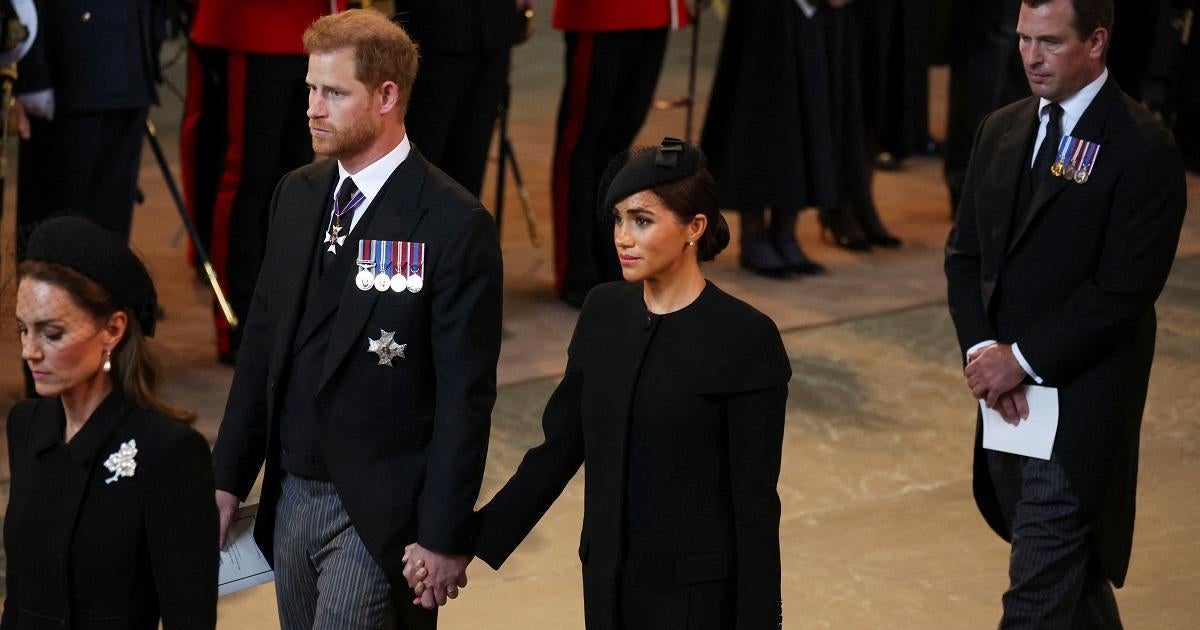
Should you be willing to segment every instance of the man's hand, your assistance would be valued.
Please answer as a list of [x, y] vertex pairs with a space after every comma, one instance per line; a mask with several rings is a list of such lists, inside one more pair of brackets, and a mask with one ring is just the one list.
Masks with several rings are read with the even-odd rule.
[[231, 523], [239, 505], [239, 500], [237, 496], [231, 493], [219, 489], [215, 491], [215, 500], [218, 511], [219, 519], [219, 549], [224, 550], [228, 542], [227, 538]]
[[467, 586], [466, 568], [473, 559], [473, 556], [462, 556], [446, 555], [428, 550], [416, 543], [406, 546], [406, 552], [403, 559], [406, 563], [403, 574], [416, 596], [412, 603], [429, 609], [446, 604], [447, 600], [457, 598], [458, 589]]
[[1015, 426], [1028, 417], [1029, 413], [1029, 408], [1026, 396], [1026, 388], [1023, 386], [1019, 386], [998, 397], [996, 409], [1005, 421]]
[[969, 362], [964, 371], [968, 386], [976, 398], [984, 401], [988, 408], [995, 409], [1000, 397], [1021, 384], [1027, 375], [1013, 354], [1011, 345], [998, 343], [986, 347], [968, 357]]

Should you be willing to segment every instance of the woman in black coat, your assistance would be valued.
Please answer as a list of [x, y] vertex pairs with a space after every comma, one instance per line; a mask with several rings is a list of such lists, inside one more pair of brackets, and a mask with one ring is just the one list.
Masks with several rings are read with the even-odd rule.
[[145, 269], [120, 238], [79, 217], [47, 221], [33, 233], [19, 275], [16, 311], [22, 351], [41, 398], [17, 403], [6, 422], [12, 487], [3, 531], [7, 565], [7, 593], [0, 628], [157, 629], [161, 620], [165, 629], [214, 628], [216, 615], [217, 525], [210, 455], [205, 439], [182, 422], [188, 415], [161, 402], [155, 394], [156, 371], [144, 345], [154, 328], [155, 290]]
[[769, 318], [704, 279], [699, 262], [712, 259], [728, 242], [727, 227], [717, 209], [717, 191], [699, 150], [667, 138], [662, 147], [638, 151], [613, 179], [604, 198], [615, 219], [614, 239], [626, 282], [599, 285], [587, 297], [570, 345], [565, 376], [549, 400], [543, 419], [545, 442], [528, 452], [514, 476], [480, 512], [476, 556], [499, 569], [586, 461], [584, 521], [579, 553], [583, 566], [586, 625], [589, 630], [777, 628], [781, 618], [778, 479], [790, 365], [776, 327]]

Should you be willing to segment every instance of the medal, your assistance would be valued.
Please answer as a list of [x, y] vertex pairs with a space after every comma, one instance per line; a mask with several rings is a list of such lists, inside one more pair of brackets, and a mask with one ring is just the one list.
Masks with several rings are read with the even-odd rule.
[[1078, 184], [1083, 184], [1087, 182], [1094, 167], [1100, 149], [1100, 145], [1093, 143], [1087, 143], [1087, 148], [1083, 156], [1081, 165], [1075, 174], [1073, 179]]
[[343, 227], [341, 220], [343, 215], [355, 209], [365, 199], [365, 195], [360, 191], [356, 191], [344, 209], [340, 207], [335, 193], [334, 197], [329, 227], [328, 231], [323, 242], [328, 244], [327, 252], [337, 254], [337, 247], [342, 246], [347, 236], [341, 234]]
[[378, 365], [385, 365], [391, 367], [393, 359], [398, 358], [404, 359], [406, 344], [397, 344], [394, 340], [395, 332], [390, 332], [380, 329], [380, 335], [379, 339], [370, 339], [368, 336], [368, 352], [374, 353], [379, 357]]
[[388, 241], [375, 241], [376, 259], [375, 275], [373, 281], [373, 286], [377, 291], [384, 292], [390, 288], [390, 276], [388, 272], [390, 264], [389, 260], [392, 250]]
[[390, 279], [390, 288], [393, 292], [400, 293], [406, 290], [407, 286], [407, 280], [402, 272], [404, 263], [402, 252], [404, 251], [402, 242], [397, 241], [390, 243], [393, 255], [393, 269], [394, 273]]
[[1055, 161], [1050, 169], [1052, 176], [1057, 177], [1062, 176], [1067, 154], [1069, 153], [1072, 139], [1070, 136], [1063, 136], [1060, 140]]
[[424, 243], [408, 243], [409, 253], [409, 269], [410, 273], [407, 282], [407, 289], [413, 293], [417, 293], [421, 291], [423, 287], [423, 275]]
[[1072, 137], [1072, 147], [1070, 151], [1070, 157], [1069, 162], [1064, 171], [1063, 176], [1069, 179], [1073, 178], [1080, 165], [1080, 160], [1088, 143]]
[[359, 267], [359, 271], [355, 278], [355, 283], [358, 289], [365, 291], [370, 290], [374, 284], [374, 274], [371, 272], [375, 264], [373, 246], [374, 241], [364, 239], [359, 241], [359, 251], [356, 263]]

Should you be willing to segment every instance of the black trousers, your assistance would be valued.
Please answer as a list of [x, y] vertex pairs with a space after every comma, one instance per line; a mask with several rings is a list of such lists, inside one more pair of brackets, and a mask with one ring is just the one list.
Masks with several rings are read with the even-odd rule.
[[1091, 515], [1083, 510], [1078, 495], [1072, 490], [1066, 471], [1056, 462], [991, 451], [987, 451], [989, 470], [1002, 512], [1012, 534], [1012, 549], [1010, 559], [1010, 586], [1003, 597], [1002, 629], [1048, 629], [1093, 630], [1118, 629], [1122, 627], [1111, 585], [1103, 575], [1093, 545]]
[[[265, 253], [269, 204], [276, 184], [285, 173], [311, 162], [314, 157], [307, 125], [306, 60], [305, 55], [260, 55], [196, 46], [189, 54], [188, 91], [180, 140], [181, 164], [187, 205], [236, 316], [243, 322], [247, 317], [256, 280]], [[219, 354], [232, 357], [241, 343], [238, 330], [229, 328], [214, 301], [213, 310]]]
[[408, 136], [419, 148], [423, 156], [476, 196], [480, 194], [498, 108], [507, 84], [511, 51], [505, 49], [475, 54], [452, 54], [435, 51], [423, 51], [420, 70], [415, 83], [405, 120]]
[[555, 153], [552, 170], [552, 212], [554, 227], [556, 290], [569, 303], [580, 304], [588, 291], [597, 284], [621, 278], [610, 224], [600, 219], [597, 206], [597, 185], [611, 159], [631, 145], [646, 118], [662, 66], [667, 39], [667, 29], [603, 32], [566, 32], [566, 77], [557, 120]]
[[30, 116], [31, 138], [20, 142], [17, 202], [17, 258], [23, 260], [25, 243], [34, 226], [42, 220], [63, 212], [86, 216], [106, 229], [129, 237], [133, 207], [137, 193], [137, 178], [147, 115], [146, 107], [84, 113], [58, 111], [53, 121]]

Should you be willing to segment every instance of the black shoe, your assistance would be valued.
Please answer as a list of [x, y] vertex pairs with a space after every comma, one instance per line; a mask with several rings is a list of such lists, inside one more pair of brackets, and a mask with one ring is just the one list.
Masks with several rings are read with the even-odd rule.
[[773, 209], [769, 230], [771, 237], [771, 244], [789, 269], [797, 274], [806, 275], [814, 275], [824, 273], [826, 268], [808, 257], [801, 247], [795, 236], [796, 213], [781, 212]]
[[851, 251], [870, 251], [872, 244], [853, 215], [851, 209], [846, 206], [835, 208], [822, 208], [819, 215], [823, 237], [831, 241], [838, 246]]
[[892, 249], [902, 246], [902, 241], [890, 233], [884, 226], [873, 203], [869, 202], [860, 202], [851, 206], [864, 235], [871, 245]]
[[788, 273], [788, 265], [768, 240], [762, 215], [758, 213], [742, 212], [741, 217], [741, 225], [739, 263], [742, 267], [760, 275], [777, 278], [784, 276]]

